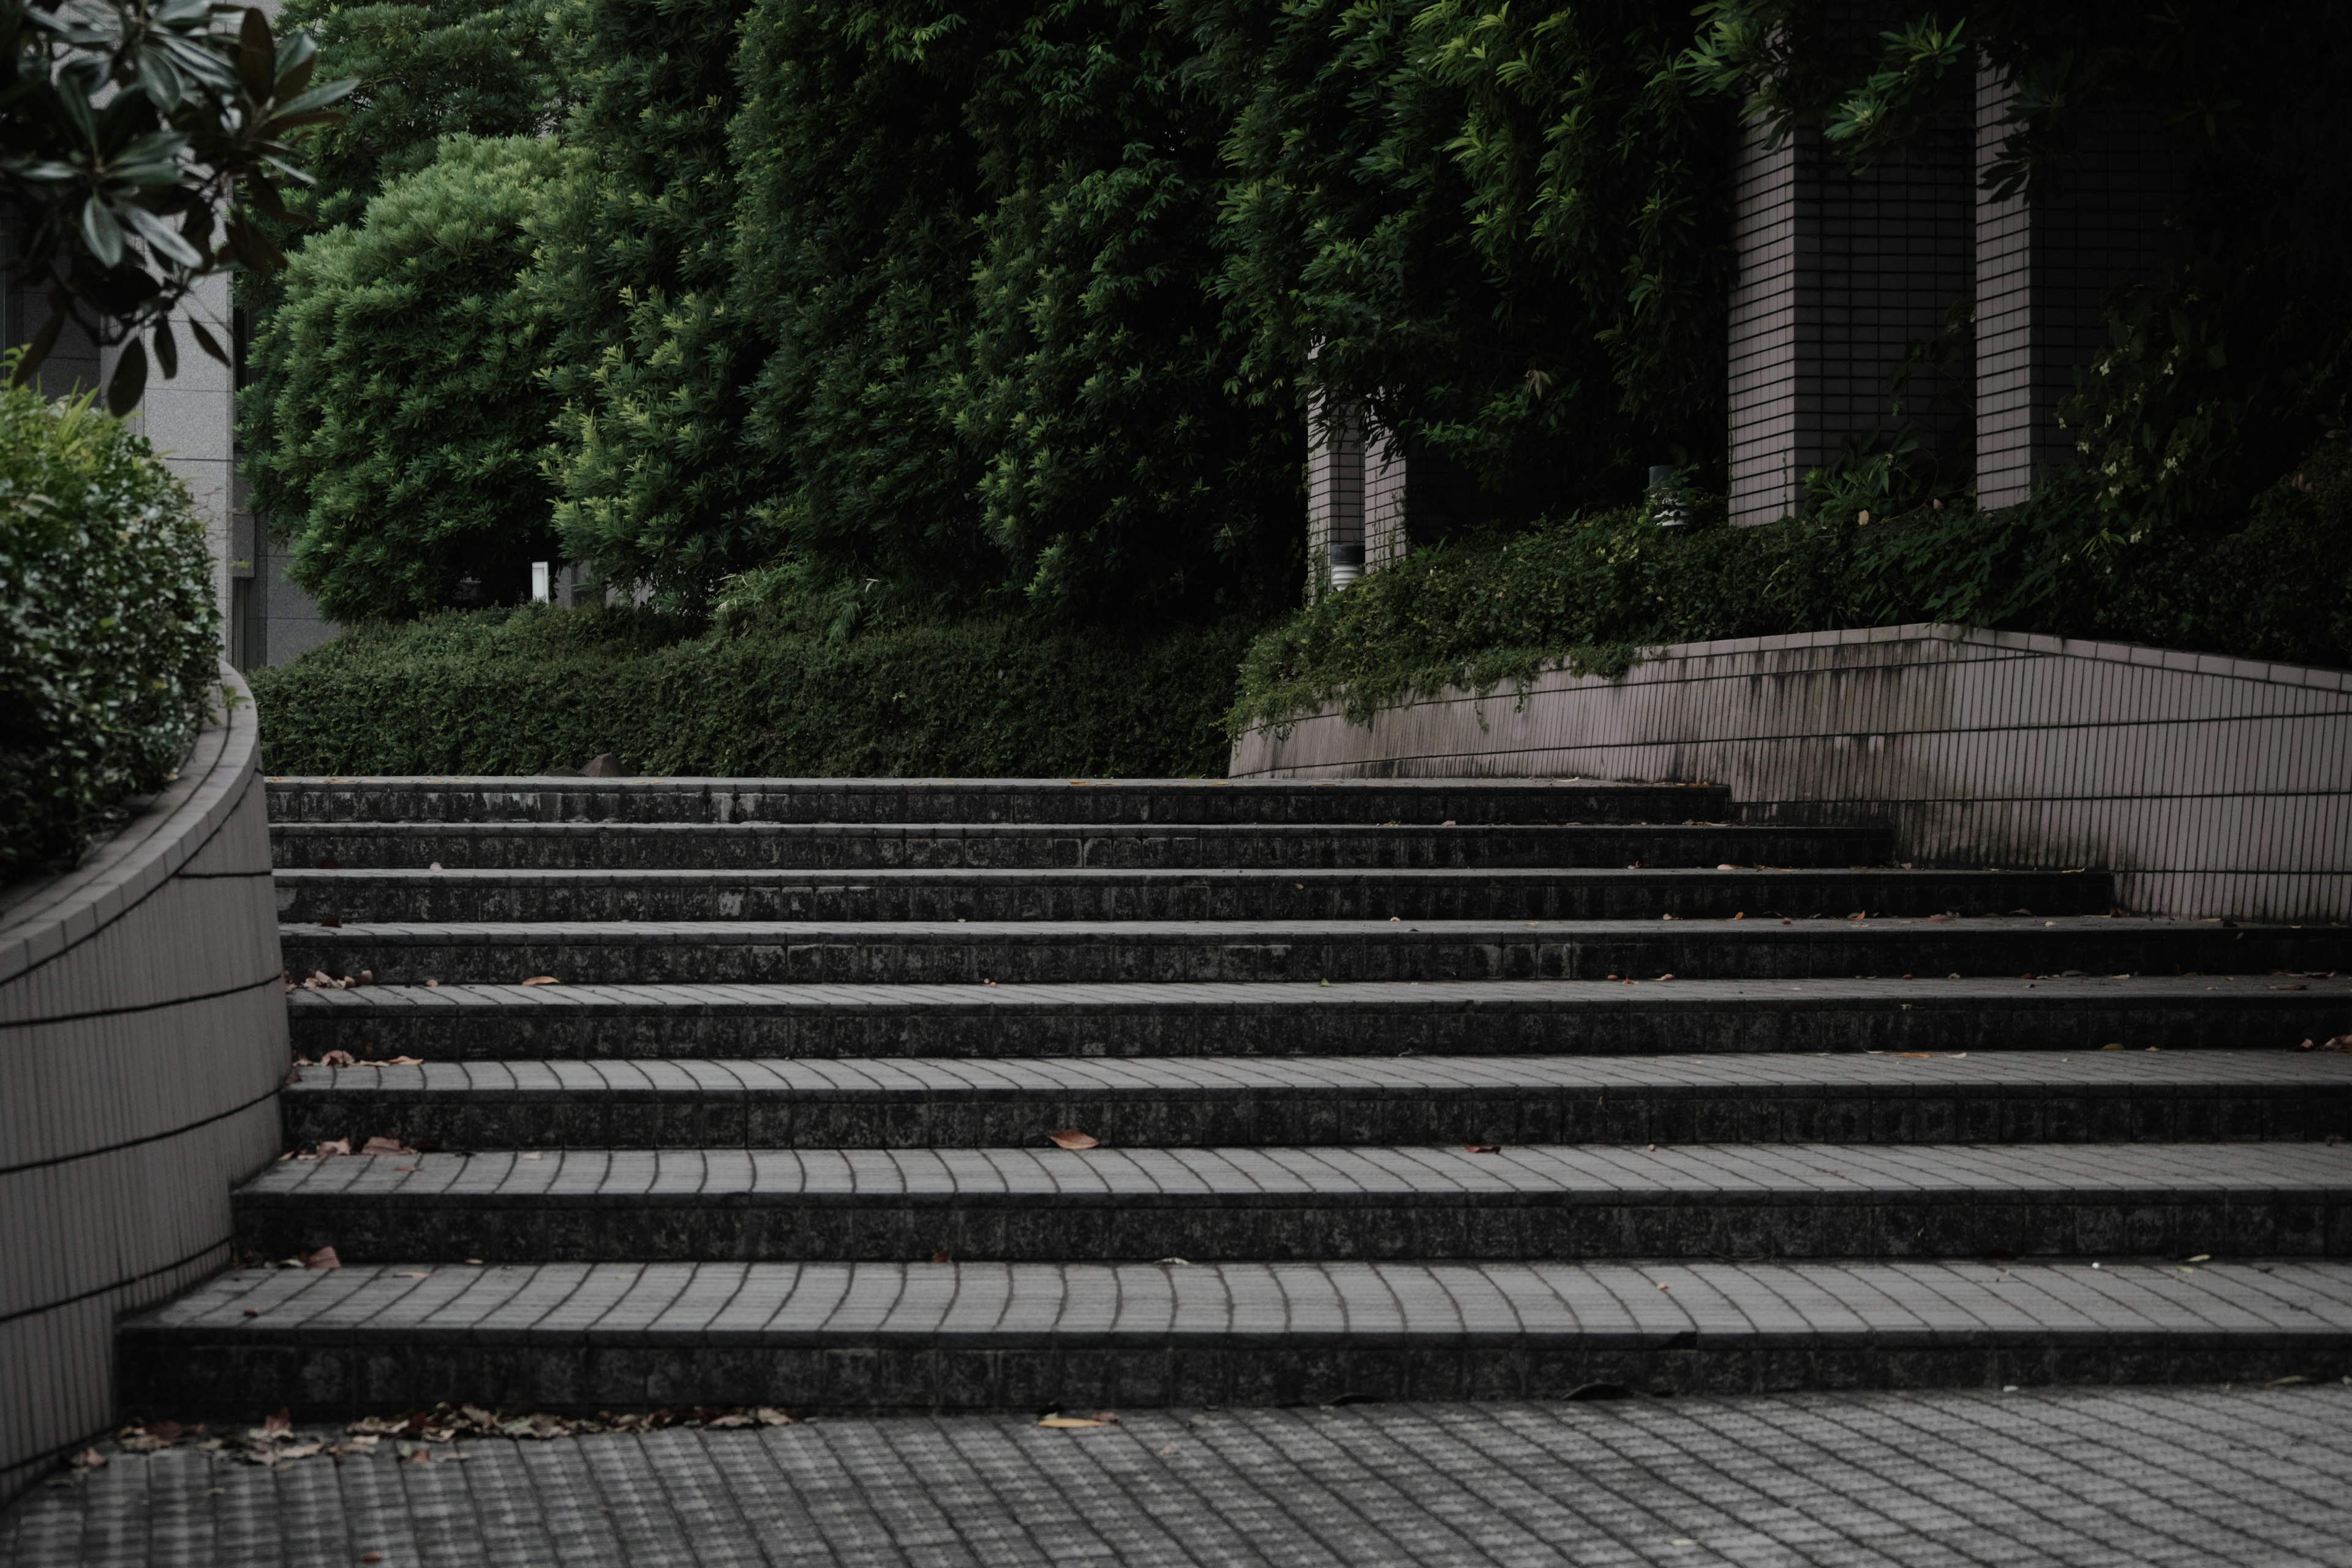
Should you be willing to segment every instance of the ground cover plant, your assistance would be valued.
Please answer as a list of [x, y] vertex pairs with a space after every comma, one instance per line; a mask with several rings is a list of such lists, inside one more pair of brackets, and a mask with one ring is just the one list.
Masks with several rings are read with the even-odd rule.
[[1335, 703], [1356, 722], [1394, 701], [1454, 686], [1483, 691], [1523, 682], [1549, 665], [1614, 676], [1657, 644], [1935, 621], [2122, 641], [2324, 666], [2352, 667], [2352, 438], [2329, 436], [2229, 530], [2120, 529], [2089, 480], [2051, 486], [2029, 503], [1990, 513], [1934, 501], [1894, 517], [1840, 508], [1759, 527], [1723, 527], [1717, 507], [1697, 506], [1693, 524], [1661, 530], [1647, 508], [1596, 511], [1423, 551], [1285, 620], [1252, 644], [1228, 723], [1233, 733]]
[[183, 484], [153, 457], [145, 440], [83, 398], [50, 404], [27, 388], [0, 388], [0, 881], [67, 866], [121, 821], [126, 800], [161, 789], [176, 774], [208, 707], [218, 705], [218, 616], [205, 526]]

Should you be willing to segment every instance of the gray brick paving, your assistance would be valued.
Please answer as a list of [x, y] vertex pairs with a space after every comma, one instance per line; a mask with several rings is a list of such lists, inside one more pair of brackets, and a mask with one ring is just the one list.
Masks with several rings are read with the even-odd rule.
[[1880, 920], [1631, 921], [900, 921], [457, 922], [281, 927], [281, 942], [294, 973], [371, 971], [380, 982], [513, 983], [542, 973], [571, 983], [1142, 983], [1308, 981], [1599, 980], [1612, 977], [1802, 978], [1959, 973], [2352, 971], [2352, 928], [2222, 927], [2217, 922], [2096, 917]]
[[2114, 900], [2112, 877], [2083, 872], [1930, 871], [1890, 868], [1786, 870], [1726, 867], [1644, 869], [1413, 868], [1384, 871], [1221, 868], [1202, 869], [882, 869], [854, 874], [700, 870], [281, 869], [275, 879], [281, 918], [299, 924], [331, 915], [346, 921], [1154, 921], [1720, 918], [1752, 910], [1759, 914], [1870, 911], [1902, 914], [2106, 913]]
[[1202, 867], [1365, 868], [1714, 866], [1727, 861], [1778, 867], [1862, 867], [1885, 861], [1889, 838], [1882, 830], [1686, 823], [1624, 825], [1135, 825], [654, 823], [277, 823], [271, 830], [275, 866], [314, 868], [330, 860], [342, 866], [549, 868], [780, 868]]
[[1808, 1258], [2081, 1255], [2352, 1257], [2352, 1146], [2269, 1144], [1505, 1146], [1490, 1154], [1447, 1147], [1052, 1149], [566, 1150], [337, 1158], [273, 1164], [236, 1194], [238, 1231], [247, 1245], [278, 1258], [331, 1244], [345, 1259], [908, 1259], [943, 1247], [965, 1258], [1107, 1261], [1155, 1258], [1589, 1258], [1631, 1256]]
[[1645, 1142], [2034, 1142], [2352, 1138], [2352, 1055], [2245, 1051], [1883, 1054], [1790, 1057], [1337, 1057], [519, 1060], [303, 1069], [284, 1098], [285, 1131], [297, 1145], [380, 1136], [440, 1149], [586, 1147], [981, 1147], [1033, 1142], [1054, 1128], [1078, 1127], [1115, 1145]]
[[1724, 785], [1482, 779], [1351, 780], [645, 779], [601, 781], [546, 779], [269, 779], [269, 809], [274, 821], [689, 822], [1160, 824], [1423, 824], [1677, 820], [1726, 816], [1729, 794]]
[[289, 999], [296, 1046], [307, 1051], [496, 1059], [547, 1057], [1199, 1055], [1395, 1052], [1608, 1054], [2016, 1050], [2277, 1047], [2352, 1032], [2352, 977], [2098, 975], [2078, 978], [1599, 981], [1003, 985], [741, 984], [648, 985], [388, 984], [298, 993]]
[[1134, 1411], [1108, 1428], [1052, 1432], [1022, 1418], [954, 1417], [825, 1420], [759, 1432], [681, 1429], [526, 1444], [486, 1440], [438, 1447], [439, 1463], [404, 1463], [392, 1452], [257, 1468], [178, 1447], [151, 1457], [121, 1452], [79, 1486], [39, 1489], [0, 1521], [0, 1560], [31, 1568], [356, 1563], [373, 1552], [388, 1568], [690, 1563], [1014, 1564], [1080, 1561], [1138, 1564], [1593, 1564], [1736, 1563], [1761, 1568], [2011, 1568], [2242, 1564], [2249, 1568], [2343, 1568], [2352, 1535], [2352, 1391], [2341, 1387], [1851, 1394], [1576, 1404], [1408, 1405], [1337, 1409]]

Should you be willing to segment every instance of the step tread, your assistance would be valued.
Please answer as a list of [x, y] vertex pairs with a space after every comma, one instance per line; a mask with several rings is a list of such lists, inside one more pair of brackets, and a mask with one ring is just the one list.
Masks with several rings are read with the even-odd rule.
[[1535, 1200], [1562, 1204], [1776, 1203], [1796, 1198], [1821, 1206], [1872, 1202], [2071, 1204], [2183, 1195], [2352, 1202], [2352, 1146], [2299, 1143], [2119, 1145], [1686, 1145], [1657, 1147], [1528, 1146], [1475, 1154], [1461, 1147], [1102, 1148], [1080, 1153], [1051, 1148], [846, 1150], [565, 1150], [340, 1157], [274, 1163], [237, 1190], [240, 1205], [364, 1202], [394, 1208], [466, 1200], [494, 1205], [690, 1205], [715, 1204], [1034, 1204], [1234, 1207], [1410, 1203], [1422, 1207]]
[[440, 1062], [373, 1068], [304, 1068], [288, 1095], [373, 1100], [424, 1098], [744, 1097], [890, 1099], [956, 1096], [1013, 1099], [1073, 1094], [1134, 1096], [1383, 1094], [1396, 1096], [1775, 1090], [1870, 1093], [2090, 1091], [2116, 1095], [2265, 1089], [2282, 1093], [2352, 1090], [2352, 1055], [2269, 1050], [2214, 1050], [2191, 1053], [2020, 1053], [1938, 1055], [1569, 1057], [1377, 1058], [701, 1058]]
[[1945, 1007], [2065, 1003], [2251, 1005], [2352, 996], [2352, 974], [2314, 978], [2234, 974], [2188, 976], [2136, 974], [2017, 979], [1999, 977], [1897, 979], [1518, 980], [1402, 982], [1257, 982], [1016, 984], [593, 984], [527, 986], [519, 984], [449, 983], [435, 986], [388, 984], [297, 990], [287, 998], [293, 1015], [533, 1012], [596, 1015], [752, 1014], [791, 1009], [1040, 1012], [1178, 1009], [1252, 1014], [1281, 1010], [1571, 1011], [1676, 1006], [1708, 1009], [1752, 1004], [1787, 1007], [1925, 1003]]
[[2323, 1262], [2102, 1265], [1918, 1261], [1795, 1265], [1695, 1262], [1420, 1264], [1411, 1263], [1035, 1264], [765, 1263], [346, 1266], [336, 1270], [250, 1269], [229, 1272], [122, 1324], [126, 1340], [334, 1342], [425, 1338], [460, 1342], [793, 1343], [847, 1338], [997, 1342], [1257, 1338], [1287, 1342], [1389, 1337], [1632, 1344], [1857, 1339], [1890, 1344], [2144, 1335], [2216, 1340], [2242, 1335], [2338, 1338], [2352, 1331], [2352, 1263]]
[[1880, 867], [1796, 868], [1717, 865], [1713, 867], [1514, 868], [281, 868], [272, 873], [278, 883], [326, 888], [376, 883], [431, 886], [442, 882], [527, 887], [551, 885], [729, 887], [812, 886], [823, 884], [1029, 886], [1252, 884], [1290, 881], [1295, 885], [1549, 883], [1718, 883], [1731, 890], [1780, 882], [1990, 885], [2047, 883], [2073, 888], [2096, 873], [2072, 871], [1947, 870]]
[[[1673, 921], [1624, 919], [1132, 921], [353, 921], [332, 927], [306, 922], [281, 923], [281, 937], [311, 942], [478, 944], [547, 942], [656, 944], [682, 942], [760, 945], [828, 938], [907, 945], [981, 939], [1002, 942], [1117, 942], [1150, 945], [1234, 942], [1265, 942], [1307, 937], [1394, 941], [1410, 935], [1518, 942], [1536, 936], [1599, 937], [1656, 933], [1662, 925], [1694, 925], [1731, 941], [1776, 942], [1850, 936], [1853, 931], [1916, 930], [1944, 937], [1985, 934], [2012, 937], [2039, 926], [2070, 935], [2089, 932], [2127, 935], [2192, 932], [2225, 939], [2233, 931], [2270, 935], [2298, 930], [2323, 938], [2324, 929], [2245, 921], [2225, 930], [2212, 922], [2167, 917], [2062, 916], [1937, 918], [1874, 915], [1866, 920], [1823, 918]], [[2352, 947], [2352, 929], [2338, 939]]]

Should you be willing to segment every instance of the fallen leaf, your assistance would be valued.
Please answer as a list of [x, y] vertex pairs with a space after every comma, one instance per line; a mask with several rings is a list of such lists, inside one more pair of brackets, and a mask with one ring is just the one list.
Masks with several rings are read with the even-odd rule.
[[395, 1272], [394, 1277], [409, 1279], [424, 1279], [431, 1277], [431, 1270], [405, 1270]]
[[1036, 1424], [1042, 1427], [1055, 1429], [1078, 1429], [1105, 1427], [1120, 1424], [1118, 1416], [1113, 1412], [1101, 1412], [1091, 1417], [1067, 1416], [1054, 1415], [1044, 1417]]
[[102, 1468], [108, 1462], [107, 1457], [93, 1447], [87, 1447], [76, 1458], [74, 1462], [78, 1467], [88, 1469]]
[[2193, 1264], [2209, 1262], [2211, 1255], [2200, 1254], [2189, 1258], [2185, 1261]]
[[367, 1155], [389, 1154], [397, 1155], [413, 1155], [418, 1153], [417, 1150], [404, 1145], [396, 1139], [383, 1136], [370, 1137], [358, 1152]]
[[948, 1249], [943, 1247], [934, 1251], [930, 1258], [930, 1262], [937, 1264], [950, 1264], [954, 1261]]
[[1501, 1152], [1501, 1146], [1494, 1144], [1468, 1144], [1464, 1146], [1465, 1152], [1477, 1154], [1496, 1153]]
[[2120, 1051], [2126, 1048], [2120, 1041], [2106, 1044], [2100, 1047], [2102, 1051]]
[[1924, 1052], [1900, 1052], [1895, 1054], [1900, 1058], [1911, 1059], [1932, 1059], [1933, 1053]]
[[341, 1266], [333, 1246], [327, 1246], [302, 1256], [303, 1268], [313, 1270], [335, 1269]]
[[313, 1150], [313, 1157], [321, 1158], [348, 1155], [352, 1152], [348, 1139], [321, 1141]]
[[1932, 923], [1941, 923], [1949, 922], [1957, 917], [1949, 912], [1941, 912], [1929, 915], [1927, 919]]
[[1063, 1150], [1075, 1152], [1093, 1149], [1098, 1146], [1098, 1139], [1076, 1129], [1065, 1129], [1049, 1133], [1050, 1141]]
[[319, 1065], [330, 1067], [354, 1067], [358, 1065], [357, 1060], [349, 1051], [338, 1048], [323, 1053]]
[[247, 1318], [257, 1317], [260, 1311], [257, 1308], [248, 1307], [243, 1310], [243, 1316]]
[[289, 1433], [293, 1425], [289, 1407], [281, 1406], [278, 1411], [265, 1418], [260, 1428], [264, 1434]]
[[422, 1065], [423, 1058], [404, 1055], [389, 1058], [381, 1065], [393, 1066]]
[[444, 869], [442, 863], [436, 861], [429, 863], [428, 869], [434, 871], [440, 871]]
[[423, 982], [424, 985], [429, 988], [437, 988], [439, 984], [436, 978], [427, 978]]
[[340, 916], [330, 914], [320, 918], [317, 924], [329, 929], [339, 929], [343, 925]]
[[534, 986], [557, 984], [562, 983], [555, 977], [551, 975], [541, 975], [525, 979], [520, 984], [525, 986]]

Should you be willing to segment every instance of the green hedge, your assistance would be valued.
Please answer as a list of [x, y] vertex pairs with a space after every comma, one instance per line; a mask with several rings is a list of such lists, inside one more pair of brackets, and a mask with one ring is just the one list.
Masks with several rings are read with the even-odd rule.
[[1486, 690], [1561, 660], [1579, 671], [1622, 672], [1644, 645], [1939, 621], [2333, 667], [2352, 666], [2352, 439], [2330, 438], [2256, 501], [2242, 527], [2231, 533], [2157, 528], [2124, 531], [2080, 484], [2058, 483], [2030, 503], [1991, 513], [1941, 506], [1873, 523], [1865, 511], [1742, 529], [1722, 526], [1719, 509], [1690, 528], [1662, 531], [1642, 511], [1612, 511], [1416, 553], [1270, 628], [1248, 651], [1229, 729], [1287, 718], [1338, 700], [1353, 721], [1408, 696], [1454, 685]]
[[837, 641], [812, 629], [768, 625], [706, 631], [637, 611], [527, 607], [443, 614], [413, 623], [357, 627], [297, 661], [255, 676], [267, 765], [274, 773], [533, 773], [614, 752], [631, 773], [798, 776], [1222, 776], [1227, 754], [1222, 720], [1253, 625], [1236, 621], [1134, 641], [1106, 633], [1045, 633], [1016, 619], [881, 628]]
[[160, 790], [173, 779], [217, 689], [220, 626], [205, 528], [184, 485], [153, 458], [147, 442], [94, 406], [89, 397], [49, 404], [27, 388], [0, 390], [0, 881], [67, 866], [121, 821], [126, 798]]

